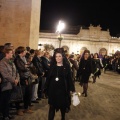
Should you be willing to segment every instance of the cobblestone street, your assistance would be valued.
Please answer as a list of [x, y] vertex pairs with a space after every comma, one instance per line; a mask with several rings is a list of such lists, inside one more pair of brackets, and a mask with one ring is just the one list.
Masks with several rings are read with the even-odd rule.
[[[80, 96], [80, 100], [81, 102], [77, 107], [71, 106], [71, 110], [70, 112], [66, 114], [66, 120], [120, 120], [120, 75], [116, 73], [108, 71], [104, 74], [103, 72], [102, 75], [101, 74], [100, 78], [97, 78], [97, 82], [94, 84], [93, 84], [91, 79], [90, 79], [88, 91], [88, 97]], [[48, 114], [48, 107], [47, 100], [42, 100], [38, 103], [34, 103], [34, 108], [33, 106], [34, 113], [30, 114], [26, 114], [23, 116], [17, 116], [16, 115], [15, 120], [47, 120]], [[79, 85], [77, 81], [76, 84], [76, 91], [82, 93], [82, 89]], [[60, 120], [60, 112], [57, 112], [55, 118], [55, 120]]]

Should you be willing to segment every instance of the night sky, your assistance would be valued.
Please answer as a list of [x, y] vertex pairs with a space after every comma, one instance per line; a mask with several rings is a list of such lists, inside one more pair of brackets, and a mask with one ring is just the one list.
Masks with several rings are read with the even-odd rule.
[[[111, 0], [111, 2], [107, 2], [104, 0], [104, 2], [98, 2], [101, 0], [96, 0], [96, 2], [91, 2], [93, 1], [91, 0], [89, 0], [85, 2], [85, 0], [42, 0], [41, 7], [41, 15], [40, 30], [50, 30], [55, 29], [57, 24], [59, 20], [63, 20], [67, 26], [76, 26], [80, 25], [84, 26], [89, 27], [90, 23], [91, 24], [95, 26], [100, 25], [104, 31], [105, 30], [109, 29], [110, 30], [110, 34], [111, 36], [115, 36], [118, 34], [120, 34], [120, 4], [114, 0], [115, 1]], [[92, 1], [90, 2], [88, 1]]]

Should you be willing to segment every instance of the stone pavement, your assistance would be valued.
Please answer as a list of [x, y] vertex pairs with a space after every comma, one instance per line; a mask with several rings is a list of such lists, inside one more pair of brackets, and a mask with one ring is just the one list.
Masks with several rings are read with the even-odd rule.
[[[71, 106], [71, 110], [70, 112], [66, 114], [66, 120], [120, 120], [120, 74], [108, 71], [104, 74], [103, 72], [101, 76], [100, 75], [100, 79], [98, 78], [97, 77], [97, 82], [94, 84], [93, 84], [91, 79], [90, 79], [88, 91], [88, 97], [80, 96], [80, 100], [81, 102], [77, 107]], [[48, 107], [47, 100], [42, 100], [38, 103], [35, 103], [33, 109], [34, 109], [34, 113], [30, 114], [26, 114], [23, 116], [17, 116], [16, 115], [15, 120], [47, 120], [48, 114]], [[76, 89], [78, 92], [82, 92], [82, 89], [79, 85], [77, 81], [76, 84]], [[57, 112], [55, 118], [55, 120], [61, 120], [60, 117], [60, 112]]]

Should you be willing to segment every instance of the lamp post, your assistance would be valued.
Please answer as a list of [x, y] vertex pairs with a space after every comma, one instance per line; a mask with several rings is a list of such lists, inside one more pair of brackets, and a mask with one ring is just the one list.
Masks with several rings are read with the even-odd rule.
[[59, 49], [61, 46], [61, 42], [63, 39], [62, 35], [61, 37], [61, 32], [65, 27], [65, 25], [63, 21], [59, 21], [59, 23], [58, 23], [56, 32], [58, 32], [60, 36], [58, 37], [59, 43]]

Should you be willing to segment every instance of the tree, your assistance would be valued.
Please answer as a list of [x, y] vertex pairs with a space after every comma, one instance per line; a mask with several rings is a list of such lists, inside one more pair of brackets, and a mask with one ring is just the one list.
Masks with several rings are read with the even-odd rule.
[[51, 44], [44, 44], [44, 50], [46, 51], [50, 51], [55, 49], [53, 45]]

